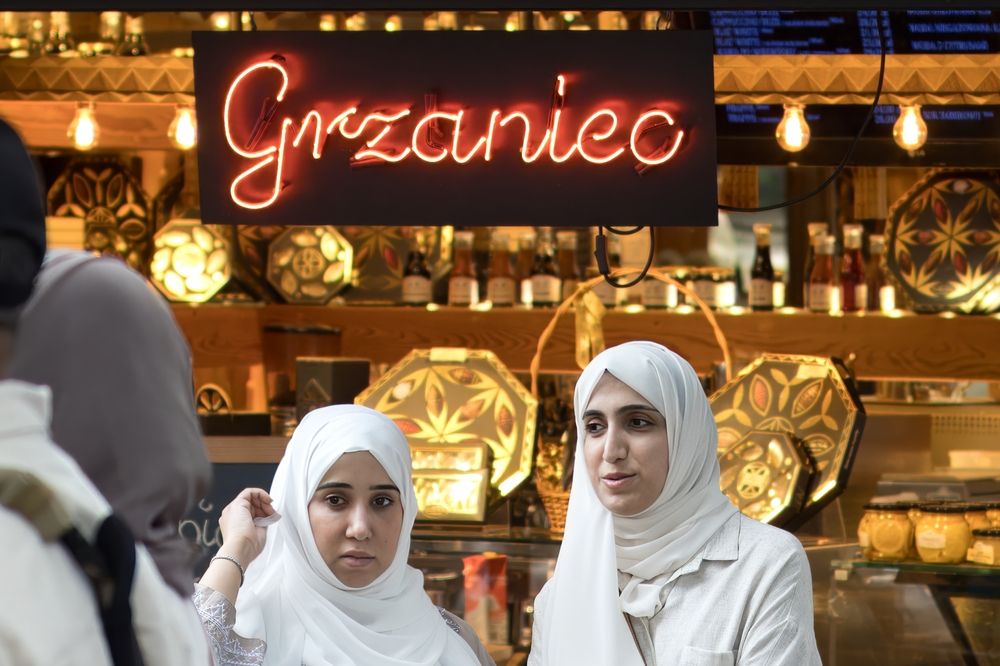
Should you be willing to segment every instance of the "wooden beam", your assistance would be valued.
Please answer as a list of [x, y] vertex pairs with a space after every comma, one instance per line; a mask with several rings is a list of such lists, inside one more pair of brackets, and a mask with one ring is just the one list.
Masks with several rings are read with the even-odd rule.
[[[265, 324], [326, 325], [341, 329], [340, 355], [369, 358], [375, 363], [394, 363], [415, 347], [458, 346], [492, 349], [514, 371], [527, 371], [541, 332], [552, 316], [552, 310], [499, 309], [485, 312], [443, 307], [434, 312], [421, 308], [385, 307], [320, 307], [271, 305], [254, 307], [209, 305], [196, 307], [176, 305], [174, 311], [191, 344], [197, 366], [249, 365], [263, 361], [260, 330]], [[797, 311], [792, 314], [773, 313], [717, 314], [720, 325], [727, 338], [737, 367], [763, 352], [832, 355], [853, 361], [857, 376], [868, 379], [1000, 380], [1000, 319], [996, 316], [870, 315], [828, 316]], [[686, 357], [700, 372], [708, 372], [722, 357], [706, 319], [700, 314], [610, 311], [602, 322], [608, 346], [635, 339], [651, 339], [667, 345]], [[574, 360], [574, 321], [568, 316], [561, 321], [543, 356], [542, 368], [547, 371], [577, 372]]]
[[[95, 115], [100, 133], [96, 151], [117, 150], [177, 150], [168, 139], [167, 132], [177, 109], [173, 104], [109, 102], [95, 104]], [[75, 149], [67, 131], [78, 106], [76, 102], [51, 101], [26, 101], [0, 100], [0, 116], [18, 131], [26, 145], [38, 149]]]

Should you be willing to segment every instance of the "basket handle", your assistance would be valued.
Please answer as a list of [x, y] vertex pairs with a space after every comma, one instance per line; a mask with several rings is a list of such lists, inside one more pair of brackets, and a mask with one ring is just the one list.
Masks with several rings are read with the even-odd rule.
[[[538, 397], [538, 377], [540, 370], [542, 353], [554, 332], [560, 317], [587, 291], [604, 281], [604, 276], [598, 276], [579, 283], [574, 293], [562, 301], [539, 337], [535, 353], [530, 364], [531, 392], [533, 396]], [[647, 276], [675, 286], [681, 292], [698, 305], [712, 329], [716, 340], [722, 352], [727, 383], [732, 377], [732, 364], [728, 342], [712, 310], [695, 292], [657, 268], [649, 268]], [[621, 277], [635, 273], [636, 269], [623, 269], [619, 268], [611, 272], [611, 277]]]

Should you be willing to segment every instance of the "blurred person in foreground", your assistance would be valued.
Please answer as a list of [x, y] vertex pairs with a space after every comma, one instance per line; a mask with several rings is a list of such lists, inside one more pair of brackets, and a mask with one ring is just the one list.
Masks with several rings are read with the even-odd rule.
[[147, 288], [142, 278], [119, 262], [82, 253], [45, 253], [45, 211], [37, 170], [12, 127], [0, 121], [0, 374], [0, 543], [0, 585], [5, 603], [0, 604], [0, 665], [189, 665], [210, 664], [209, 648], [190, 597], [193, 579], [176, 535], [178, 519], [204, 489], [209, 470], [196, 426], [186, 348], [165, 306]]

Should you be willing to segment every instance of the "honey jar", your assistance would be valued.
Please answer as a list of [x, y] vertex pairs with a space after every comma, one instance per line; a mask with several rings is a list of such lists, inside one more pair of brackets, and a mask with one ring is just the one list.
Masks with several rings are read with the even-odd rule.
[[972, 531], [972, 544], [967, 553], [967, 560], [974, 563], [990, 566], [1000, 566], [1000, 528], [991, 528], [987, 529], [976, 529]]
[[915, 537], [916, 549], [922, 561], [929, 563], [949, 564], [962, 562], [966, 557], [971, 538], [971, 532], [965, 518], [966, 504], [921, 504]]
[[991, 527], [991, 523], [987, 515], [987, 510], [990, 505], [986, 503], [967, 503], [965, 517], [971, 530], [987, 529]]
[[911, 505], [894, 503], [872, 503], [864, 506], [866, 510], [858, 530], [859, 537], [866, 559], [878, 561], [902, 561], [911, 555], [914, 529], [908, 515]]

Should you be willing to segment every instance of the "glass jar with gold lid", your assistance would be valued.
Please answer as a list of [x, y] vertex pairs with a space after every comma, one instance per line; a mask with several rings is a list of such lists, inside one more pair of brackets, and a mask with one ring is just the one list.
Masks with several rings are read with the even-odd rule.
[[948, 564], [963, 562], [972, 536], [965, 518], [966, 505], [955, 503], [922, 504], [916, 526], [915, 542], [917, 551], [922, 562]]
[[966, 504], [965, 518], [971, 530], [987, 529], [992, 526], [987, 514], [987, 510], [990, 506], [990, 503], [983, 503], [973, 502]]
[[972, 544], [967, 553], [967, 560], [974, 563], [1000, 567], [1000, 528], [991, 528], [987, 529], [972, 529]]
[[912, 505], [903, 503], [871, 503], [865, 505], [865, 512], [858, 529], [859, 541], [863, 549], [866, 559], [878, 561], [902, 561], [911, 555], [914, 529], [908, 514]]

